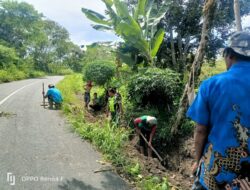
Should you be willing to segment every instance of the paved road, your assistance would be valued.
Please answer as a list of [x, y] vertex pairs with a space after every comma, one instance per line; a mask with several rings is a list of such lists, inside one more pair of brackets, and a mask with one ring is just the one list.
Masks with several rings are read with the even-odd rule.
[[55, 83], [62, 79], [62, 77], [50, 77], [42, 79], [36, 79], [26, 80], [4, 84], [0, 84], [0, 111], [11, 114], [0, 118], [0, 190], [125, 190], [129, 189], [125, 182], [117, 175], [111, 172], [93, 173], [93, 171], [102, 167], [96, 160], [101, 160], [101, 155], [91, 147], [89, 143], [85, 142], [76, 134], [71, 131], [69, 125], [62, 117], [61, 113], [58, 111], [44, 109], [40, 105], [42, 101], [41, 92], [42, 82], [44, 82], [46, 87], [48, 83]]

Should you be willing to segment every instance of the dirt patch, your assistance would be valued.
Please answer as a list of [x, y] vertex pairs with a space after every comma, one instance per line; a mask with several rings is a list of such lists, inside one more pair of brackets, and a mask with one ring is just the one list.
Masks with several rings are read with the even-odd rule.
[[194, 159], [190, 156], [192, 155], [193, 139], [191, 138], [185, 141], [182, 148], [177, 152], [173, 152], [169, 155], [165, 156], [165, 159], [167, 163], [167, 167], [165, 167], [159, 162], [157, 158], [152, 159], [145, 156], [139, 153], [137, 146], [138, 137], [136, 136], [131, 140], [130, 144], [126, 145], [125, 149], [127, 154], [131, 159], [138, 158], [139, 163], [143, 167], [141, 171], [142, 176], [157, 176], [161, 178], [166, 176], [171, 186], [175, 187], [175, 189], [186, 190], [190, 190], [194, 180], [191, 176], [191, 167]]

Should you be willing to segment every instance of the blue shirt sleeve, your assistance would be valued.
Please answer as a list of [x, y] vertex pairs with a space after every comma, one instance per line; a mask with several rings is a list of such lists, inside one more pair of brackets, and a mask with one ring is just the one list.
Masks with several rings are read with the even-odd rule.
[[194, 101], [190, 107], [189, 108], [186, 115], [194, 121], [199, 124], [204, 126], [209, 127], [209, 119], [210, 115], [209, 111], [208, 100], [207, 87], [208, 89], [207, 81], [206, 81], [201, 84], [201, 85], [198, 93]]

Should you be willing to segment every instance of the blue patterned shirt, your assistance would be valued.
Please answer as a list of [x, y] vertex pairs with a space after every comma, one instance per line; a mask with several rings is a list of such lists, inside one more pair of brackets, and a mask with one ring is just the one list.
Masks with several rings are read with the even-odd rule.
[[233, 186], [233, 180], [239, 178], [239, 176], [246, 177], [250, 175], [250, 92], [250, 62], [238, 62], [231, 67], [228, 71], [212, 77], [202, 83], [197, 96], [187, 113], [187, 116], [199, 124], [207, 127], [209, 132], [207, 142], [203, 154], [201, 168], [199, 178], [201, 184], [208, 190], [212, 190], [223, 189], [227, 185]]

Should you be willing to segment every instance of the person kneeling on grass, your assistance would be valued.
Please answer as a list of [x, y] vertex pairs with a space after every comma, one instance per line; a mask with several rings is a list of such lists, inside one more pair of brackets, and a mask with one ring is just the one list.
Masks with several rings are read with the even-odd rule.
[[[140, 150], [141, 154], [144, 154], [144, 148], [147, 147], [148, 157], [152, 157], [152, 150], [151, 148], [152, 144], [152, 140], [154, 135], [156, 131], [157, 124], [157, 120], [155, 117], [149, 116], [141, 116], [141, 117], [134, 119], [131, 127], [135, 129], [140, 138]], [[148, 145], [146, 145], [146, 143], [142, 136], [142, 135], [147, 139], [148, 143]]]
[[49, 109], [53, 109], [53, 105], [55, 104], [55, 109], [60, 109], [61, 107], [61, 106], [63, 99], [60, 91], [56, 88], [55, 87], [53, 84], [49, 84], [51, 85], [48, 85], [48, 89], [49, 88], [45, 96], [45, 98], [48, 98], [49, 105]]

